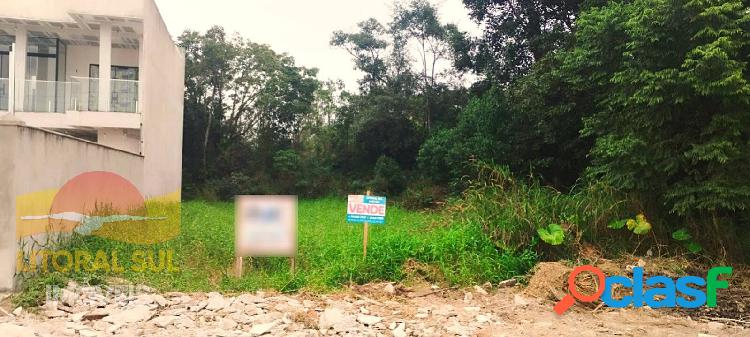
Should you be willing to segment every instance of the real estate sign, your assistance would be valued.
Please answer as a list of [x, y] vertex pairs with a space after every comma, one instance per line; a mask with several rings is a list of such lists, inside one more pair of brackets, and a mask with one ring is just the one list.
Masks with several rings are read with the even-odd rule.
[[348, 195], [347, 222], [361, 223], [384, 224], [386, 211], [386, 197], [380, 196], [356, 195]]
[[245, 256], [275, 256], [292, 257], [296, 255], [297, 245], [297, 196], [250, 196], [244, 195], [236, 197], [236, 213], [235, 217], [236, 229], [235, 238], [236, 256], [240, 257]]

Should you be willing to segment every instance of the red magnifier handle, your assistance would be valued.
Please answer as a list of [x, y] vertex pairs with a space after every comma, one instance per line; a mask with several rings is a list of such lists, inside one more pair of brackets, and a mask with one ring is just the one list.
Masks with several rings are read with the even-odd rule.
[[554, 306], [553, 310], [559, 315], [561, 315], [566, 311], [573, 305], [574, 305], [575, 301], [574, 297], [572, 295], [568, 294]]

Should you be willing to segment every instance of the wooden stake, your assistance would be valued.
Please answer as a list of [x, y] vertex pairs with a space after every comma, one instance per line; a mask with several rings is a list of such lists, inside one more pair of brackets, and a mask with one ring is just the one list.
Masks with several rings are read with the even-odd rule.
[[292, 277], [295, 273], [296, 267], [296, 259], [293, 255], [291, 258], [290, 256], [290, 266]]
[[243, 273], [243, 257], [241, 256], [237, 256], [235, 260], [235, 275], [237, 278], [241, 278]]
[[[369, 228], [368, 222], [364, 222], [364, 226], [363, 245], [363, 260], [367, 259], [366, 258], [367, 253], [368, 233], [368, 226]], [[371, 191], [367, 189], [366, 195], [369, 196], [371, 195]]]

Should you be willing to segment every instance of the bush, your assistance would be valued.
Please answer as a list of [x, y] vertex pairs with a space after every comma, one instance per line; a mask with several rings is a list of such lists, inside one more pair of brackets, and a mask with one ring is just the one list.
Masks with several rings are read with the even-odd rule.
[[431, 181], [423, 180], [410, 185], [404, 192], [401, 197], [401, 203], [404, 208], [412, 210], [420, 210], [434, 208], [443, 203], [447, 195], [447, 191], [445, 187], [435, 184]]
[[268, 186], [269, 178], [261, 175], [252, 177], [249, 177], [243, 173], [239, 172], [233, 172], [227, 177], [219, 178], [209, 180], [201, 190], [199, 194], [201, 199], [209, 201], [225, 200], [223, 201], [233, 200], [234, 196], [239, 195], [272, 194], [276, 193]]
[[506, 167], [499, 167], [480, 162], [476, 164], [479, 171], [479, 176], [464, 193], [462, 199], [452, 205], [462, 221], [479, 224], [501, 250], [519, 250], [539, 242], [538, 232], [549, 231], [550, 225], [558, 225], [564, 230], [564, 240], [562, 244], [553, 246], [541, 242], [537, 247], [549, 258], [556, 258], [574, 251], [580, 240], [585, 239], [593, 241], [603, 234], [612, 235], [605, 226], [612, 220], [622, 218], [625, 213], [625, 203], [612, 189], [596, 184], [575, 188], [573, 192], [563, 193], [540, 184], [536, 178], [526, 182], [520, 181], [513, 176]]
[[277, 193], [284, 194], [292, 194], [296, 193], [298, 181], [301, 175], [300, 168], [300, 157], [294, 150], [289, 149], [277, 151], [273, 157], [273, 176], [276, 177], [274, 184]]
[[391, 195], [398, 195], [404, 190], [406, 183], [406, 179], [403, 172], [397, 162], [391, 158], [383, 155], [378, 158], [374, 170], [374, 174], [375, 176], [371, 184], [375, 192], [382, 192]]

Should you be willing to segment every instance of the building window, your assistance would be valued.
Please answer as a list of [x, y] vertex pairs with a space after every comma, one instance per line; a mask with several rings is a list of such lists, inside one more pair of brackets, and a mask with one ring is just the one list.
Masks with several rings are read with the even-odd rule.
[[66, 47], [60, 40], [55, 38], [29, 37], [27, 49], [25, 96], [24, 108], [28, 111], [45, 112], [64, 112], [66, 88], [64, 84], [65, 72]]
[[[111, 68], [111, 83], [110, 87], [111, 91], [110, 110], [114, 112], [137, 112], [138, 96], [138, 85], [139, 67], [134, 67], [113, 65]], [[99, 64], [91, 64], [89, 70], [90, 83], [89, 86], [89, 107], [98, 107], [98, 90], [99, 68]]]

